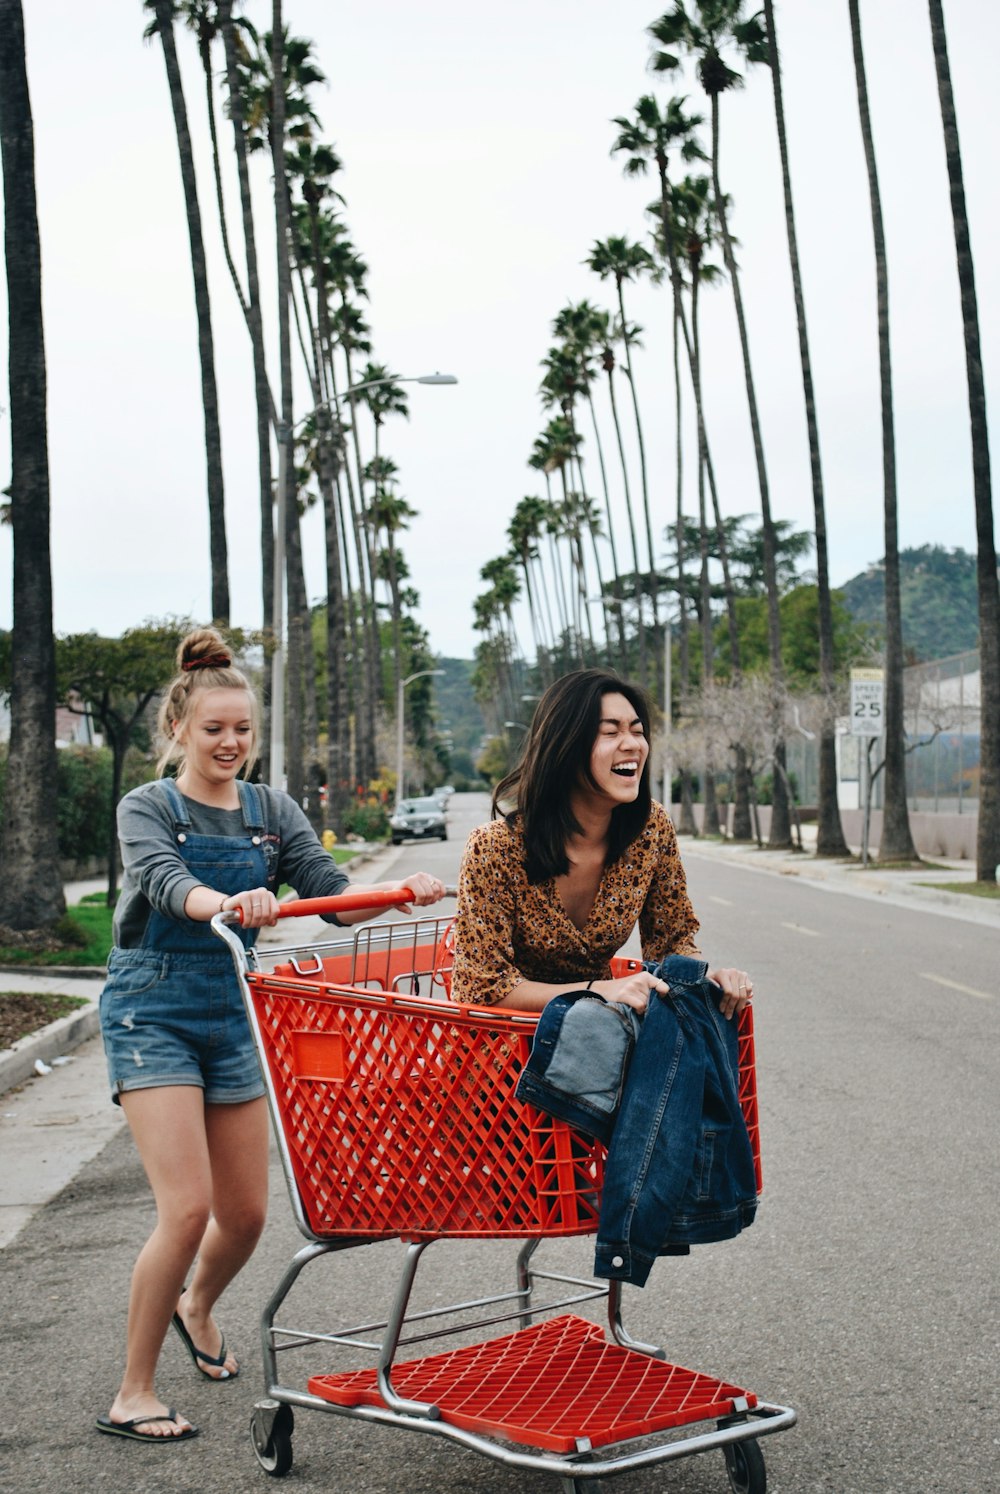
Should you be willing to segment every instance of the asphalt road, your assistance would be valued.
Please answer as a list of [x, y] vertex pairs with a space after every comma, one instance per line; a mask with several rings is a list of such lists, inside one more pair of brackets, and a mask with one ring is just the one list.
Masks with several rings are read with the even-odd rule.
[[[985, 1494], [1000, 1489], [997, 1371], [1000, 1330], [1000, 1227], [997, 1179], [1000, 929], [754, 873], [693, 846], [684, 855], [709, 959], [745, 965], [754, 975], [765, 1185], [759, 1220], [740, 1239], [657, 1264], [645, 1291], [626, 1289], [625, 1322], [636, 1337], [663, 1344], [673, 1361], [724, 1376], [799, 1410], [799, 1426], [762, 1442], [771, 1494]], [[246, 1427], [263, 1382], [254, 1342], [259, 1311], [300, 1244], [277, 1166], [270, 1223], [257, 1254], [224, 1299], [219, 1315], [245, 1366], [237, 1382], [214, 1386], [196, 1377], [178, 1342], [167, 1342], [160, 1391], [202, 1427], [203, 1437], [172, 1449], [113, 1442], [92, 1431], [93, 1416], [107, 1409], [119, 1374], [125, 1297], [132, 1262], [150, 1226], [150, 1203], [140, 1167], [124, 1131], [31, 1221], [0, 1258], [5, 1327], [0, 1338], [0, 1487], [22, 1494], [66, 1494], [84, 1487], [233, 1494], [270, 1486], [251, 1453]], [[373, 1494], [520, 1494], [559, 1488], [550, 1476], [513, 1472], [442, 1440], [303, 1411], [297, 1418], [289, 1491], [369, 1491]], [[400, 1247], [389, 1242], [334, 1254], [305, 1273], [291, 1299], [293, 1320], [311, 1329], [371, 1315], [393, 1279]], [[480, 1294], [512, 1279], [513, 1251], [490, 1242], [443, 1242], [427, 1252], [425, 1297], [433, 1301]], [[619, 1479], [622, 1494], [708, 1494], [728, 1488], [720, 1453], [714, 1452]], [[486, 800], [453, 800], [449, 841], [404, 848], [391, 875], [423, 866], [453, 881], [464, 836], [484, 815]], [[588, 1240], [546, 1244], [550, 1263], [589, 1275]], [[299, 1375], [289, 1354], [286, 1377]]]

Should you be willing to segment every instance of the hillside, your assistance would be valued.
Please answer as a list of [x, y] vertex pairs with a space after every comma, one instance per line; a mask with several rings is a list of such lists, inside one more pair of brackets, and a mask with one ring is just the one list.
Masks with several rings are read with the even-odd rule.
[[[976, 558], [962, 549], [928, 545], [900, 551], [901, 595], [903, 638], [907, 664], [942, 658], [978, 647]], [[881, 629], [884, 615], [884, 561], [880, 560], [839, 588], [853, 617]]]

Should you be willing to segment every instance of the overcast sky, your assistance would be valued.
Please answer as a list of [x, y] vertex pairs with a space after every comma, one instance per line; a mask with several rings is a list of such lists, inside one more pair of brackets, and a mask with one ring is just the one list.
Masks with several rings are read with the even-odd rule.
[[[480, 565], [506, 548], [505, 530], [516, 501], [539, 488], [525, 461], [545, 421], [536, 390], [553, 318], [569, 299], [610, 304], [610, 292], [581, 263], [597, 238], [644, 235], [653, 179], [627, 180], [610, 154], [613, 115], [627, 114], [643, 92], [687, 92], [690, 109], [703, 107], [698, 85], [651, 77], [644, 29], [661, 11], [649, 0], [508, 0], [501, 8], [453, 0], [285, 0], [288, 27], [312, 40], [329, 84], [315, 93], [324, 138], [338, 149], [350, 233], [368, 265], [374, 357], [406, 377], [440, 369], [460, 378], [457, 388], [409, 387], [411, 420], [387, 425], [383, 448], [399, 464], [403, 492], [419, 515], [403, 542], [434, 650], [469, 657]], [[108, 634], [166, 614], [209, 615], [209, 571], [200, 385], [187, 229], [161, 48], [143, 44], [140, 0], [25, 0], [28, 68], [34, 115], [49, 388], [54, 624], [62, 632], [93, 628]], [[777, 6], [794, 191], [819, 411], [833, 584], [841, 583], [884, 554], [872, 231], [851, 56], [847, 0], [802, 0]], [[861, 9], [889, 258], [901, 544], [975, 545], [964, 358], [949, 201], [926, 3], [921, 0], [862, 0]], [[769, 74], [760, 68], [722, 102], [722, 180], [732, 202], [775, 516], [812, 528], [812, 500]], [[191, 37], [180, 41], [208, 245], [222, 417], [233, 623], [260, 624], [255, 428], [249, 341], [219, 252], [199, 69]], [[996, 451], [999, 305], [995, 58], [1000, 54], [1000, 7], [992, 0], [945, 0]], [[725, 513], [753, 513], [759, 505], [731, 295], [725, 283], [703, 296], [703, 357], [708, 429]], [[635, 371], [647, 437], [654, 522], [661, 533], [674, 509], [669, 292], [640, 286], [630, 292], [627, 313], [645, 329]], [[310, 594], [323, 594], [322, 532], [315, 516], [305, 526]], [[0, 626], [10, 626], [11, 530], [0, 529]], [[274, 261], [264, 213], [269, 182], [263, 161], [256, 184], [263, 255]], [[271, 5], [252, 0], [246, 11], [262, 31], [270, 24]], [[1, 485], [8, 480], [9, 422], [4, 410]], [[233, 177], [226, 180], [239, 245], [238, 199]], [[295, 415], [311, 403], [300, 371]]]

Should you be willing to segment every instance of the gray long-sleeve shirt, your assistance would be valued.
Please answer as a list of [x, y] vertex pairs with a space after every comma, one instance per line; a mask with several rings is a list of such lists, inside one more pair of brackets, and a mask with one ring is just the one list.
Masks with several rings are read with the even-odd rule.
[[[128, 793], [118, 805], [117, 820], [123, 863], [122, 886], [114, 917], [114, 943], [123, 949], [140, 946], [151, 909], [184, 922], [184, 904], [191, 890], [203, 883], [191, 874], [179, 851], [171, 810], [160, 782], [149, 782]], [[256, 785], [263, 809], [265, 840], [278, 847], [276, 876], [271, 891], [287, 881], [301, 897], [331, 896], [344, 891], [350, 882], [319, 842], [304, 813], [291, 797], [266, 785]], [[193, 834], [236, 836], [246, 834], [242, 811], [213, 808], [184, 796]], [[331, 914], [327, 921], [338, 922]]]

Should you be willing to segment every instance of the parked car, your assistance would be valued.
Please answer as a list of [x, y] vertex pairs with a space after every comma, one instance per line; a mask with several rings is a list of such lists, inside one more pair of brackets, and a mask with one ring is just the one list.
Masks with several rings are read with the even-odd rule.
[[445, 784], [431, 789], [431, 796], [440, 803], [443, 808], [446, 808], [451, 797], [455, 791], [454, 786], [450, 784]]
[[443, 805], [434, 796], [401, 800], [389, 821], [392, 845], [400, 845], [405, 840], [425, 838], [438, 838], [443, 841], [447, 840], [447, 824]]

